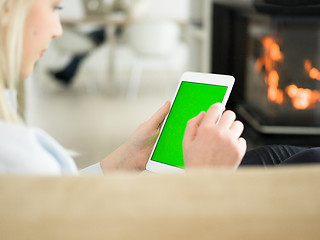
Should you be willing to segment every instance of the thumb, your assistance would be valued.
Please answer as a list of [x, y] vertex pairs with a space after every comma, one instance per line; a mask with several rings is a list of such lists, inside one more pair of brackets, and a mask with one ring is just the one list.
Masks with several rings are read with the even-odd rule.
[[168, 101], [150, 118], [149, 122], [152, 126], [152, 127], [156, 129], [160, 127], [161, 123], [162, 123], [169, 112], [171, 104], [170, 101]]

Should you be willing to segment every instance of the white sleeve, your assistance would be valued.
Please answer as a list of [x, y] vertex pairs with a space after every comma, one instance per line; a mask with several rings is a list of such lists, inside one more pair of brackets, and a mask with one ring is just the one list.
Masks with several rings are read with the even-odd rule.
[[100, 176], [104, 175], [101, 167], [100, 162], [97, 163], [92, 165], [81, 170], [80, 169], [80, 174], [83, 175], [102, 175]]
[[26, 126], [22, 124], [18, 124], [0, 121], [0, 173], [5, 174], [29, 174], [50, 175], [73, 174], [78, 174], [78, 170], [74, 161], [60, 144], [47, 133], [40, 129]]

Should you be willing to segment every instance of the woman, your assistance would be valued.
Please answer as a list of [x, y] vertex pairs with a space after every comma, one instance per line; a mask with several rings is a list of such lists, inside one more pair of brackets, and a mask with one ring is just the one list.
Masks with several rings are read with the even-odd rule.
[[[77, 174], [77, 169], [75, 163], [58, 143], [41, 129], [25, 126], [10, 102], [10, 98], [15, 100], [16, 86], [31, 74], [35, 64], [44, 53], [48, 46], [51, 39], [59, 37], [62, 33], [62, 29], [58, 13], [60, 6], [61, 0], [0, 0], [0, 18], [1, 22], [0, 37], [0, 143], [0, 172], [5, 173], [59, 174]], [[235, 119], [235, 114], [229, 110], [223, 113], [219, 124], [215, 124], [224, 109], [221, 104], [214, 104], [207, 113], [201, 113], [189, 122], [186, 130], [183, 144], [186, 167], [203, 166], [227, 166], [233, 168], [238, 166], [246, 150], [246, 142], [241, 136], [243, 129], [243, 124]], [[97, 172], [104, 172], [111, 169], [140, 170], [145, 169], [145, 165], [159, 132], [159, 127], [169, 110], [171, 103], [167, 102], [147, 121], [140, 126], [132, 135], [129, 140], [100, 162], [88, 169]]]

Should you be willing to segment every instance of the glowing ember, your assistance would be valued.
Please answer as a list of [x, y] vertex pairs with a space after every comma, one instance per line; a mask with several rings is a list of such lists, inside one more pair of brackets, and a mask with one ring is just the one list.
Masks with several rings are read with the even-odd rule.
[[255, 67], [256, 71], [261, 72], [263, 67], [265, 72], [265, 81], [268, 86], [268, 97], [269, 101], [274, 102], [278, 104], [282, 104], [284, 99], [283, 92], [281, 89], [278, 89], [279, 79], [279, 75], [275, 68], [277, 62], [281, 62], [284, 58], [282, 53], [281, 53], [279, 45], [275, 41], [274, 39], [268, 36], [262, 39], [261, 41], [264, 48], [264, 51], [261, 57], [257, 61]]
[[313, 90], [313, 91], [309, 89], [298, 88], [297, 86], [292, 84], [286, 87], [286, 92], [288, 95], [292, 100], [292, 104], [294, 108], [302, 110], [312, 107], [317, 101], [320, 101], [320, 94], [317, 90]]
[[[261, 42], [264, 48], [264, 52], [256, 62], [255, 67], [256, 71], [261, 72], [264, 70], [265, 82], [268, 87], [268, 100], [277, 104], [283, 104], [284, 100], [284, 94], [283, 90], [279, 89], [279, 75], [276, 69], [278, 63], [284, 60], [284, 56], [280, 49], [280, 47], [272, 37], [268, 36], [261, 39]], [[293, 84], [286, 87], [285, 90], [286, 93], [291, 100], [293, 107], [297, 109], [302, 110], [309, 108], [315, 107], [315, 103], [320, 102], [320, 92], [316, 90], [305, 89], [303, 88], [299, 88]], [[312, 62], [308, 59], [304, 61], [304, 68], [308, 77], [315, 80], [320, 80], [320, 71], [316, 68], [312, 66]]]
[[305, 59], [304, 66], [305, 70], [311, 79], [320, 80], [320, 72], [317, 68], [313, 67], [312, 68], [312, 64], [310, 60], [308, 58], [306, 61]]

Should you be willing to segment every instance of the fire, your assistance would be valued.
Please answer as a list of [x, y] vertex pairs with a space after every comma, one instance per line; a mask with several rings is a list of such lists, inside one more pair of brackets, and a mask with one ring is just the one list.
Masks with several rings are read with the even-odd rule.
[[269, 36], [262, 38], [261, 42], [264, 48], [264, 51], [261, 57], [257, 61], [255, 67], [256, 71], [260, 72], [264, 66], [265, 74], [265, 81], [268, 86], [268, 100], [278, 104], [282, 104], [284, 100], [284, 95], [282, 90], [278, 88], [279, 82], [279, 74], [275, 69], [277, 62], [283, 61], [284, 57], [281, 51], [279, 46], [273, 38]]
[[310, 60], [308, 59], [307, 58], [304, 62], [304, 68], [307, 73], [311, 79], [318, 80], [320, 80], [320, 72], [317, 68], [313, 67], [312, 68], [312, 64]]
[[[279, 75], [276, 69], [277, 63], [284, 61], [284, 56], [282, 52], [278, 43], [270, 36], [267, 36], [263, 38], [262, 37], [261, 42], [264, 48], [264, 51], [260, 58], [256, 62], [255, 67], [256, 71], [260, 72], [264, 69], [265, 82], [268, 87], [267, 94], [268, 100], [277, 104], [281, 105], [284, 101], [284, 91], [279, 88]], [[305, 89], [303, 88], [299, 88], [293, 84], [286, 87], [285, 92], [291, 100], [292, 106], [297, 109], [302, 110], [309, 108], [314, 107], [317, 102], [320, 102], [320, 92], [316, 90]], [[308, 77], [315, 80], [320, 80], [320, 71], [316, 68], [312, 66], [312, 62], [307, 58], [304, 62], [304, 68]]]
[[272, 70], [267, 77], [267, 79], [266, 81], [269, 86], [268, 91], [268, 97], [269, 101], [275, 102], [278, 104], [282, 104], [284, 99], [283, 95], [283, 91], [280, 89], [278, 89], [279, 77], [279, 76], [277, 72], [278, 71]]
[[262, 56], [257, 60], [256, 65], [256, 71], [261, 71], [263, 65], [268, 73], [270, 71], [275, 67], [275, 63], [283, 60], [283, 55], [280, 50], [279, 46], [272, 37], [267, 36], [267, 37], [262, 38], [261, 42], [264, 48], [264, 52]]
[[302, 88], [299, 88], [295, 85], [293, 84], [286, 87], [286, 92], [291, 99], [292, 99], [292, 103], [293, 107], [297, 109], [302, 110], [312, 107], [316, 102], [320, 101], [320, 95], [319, 91], [315, 90], [306, 89]]

